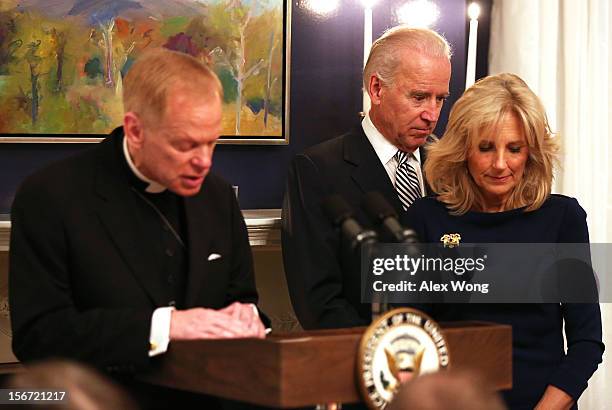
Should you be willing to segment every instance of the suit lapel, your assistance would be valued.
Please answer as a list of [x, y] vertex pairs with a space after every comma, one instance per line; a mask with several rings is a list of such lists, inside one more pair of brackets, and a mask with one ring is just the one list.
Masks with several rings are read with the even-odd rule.
[[400, 201], [388, 175], [384, 167], [362, 129], [360, 125], [349, 137], [344, 139], [344, 160], [354, 165], [354, 169], [351, 175], [352, 178], [364, 193], [373, 191], [377, 191], [383, 195], [399, 215], [404, 212]]
[[96, 164], [95, 189], [97, 195], [95, 199], [95, 211], [100, 219], [108, 235], [125, 261], [129, 268], [156, 306], [161, 306], [167, 303], [162, 283], [156, 273], [158, 269], [143, 234], [146, 229], [142, 214], [138, 212], [137, 199], [131, 189], [126, 177], [121, 148], [122, 138], [122, 132], [116, 130], [106, 141], [102, 142]]
[[421, 168], [421, 172], [423, 177], [424, 187], [425, 189], [424, 196], [428, 196], [432, 191], [430, 187], [425, 178], [424, 169], [424, 164], [426, 160], [427, 155], [427, 151], [425, 148], [426, 145], [432, 142], [432, 138], [428, 138], [428, 139], [425, 145], [419, 147], [419, 151]]

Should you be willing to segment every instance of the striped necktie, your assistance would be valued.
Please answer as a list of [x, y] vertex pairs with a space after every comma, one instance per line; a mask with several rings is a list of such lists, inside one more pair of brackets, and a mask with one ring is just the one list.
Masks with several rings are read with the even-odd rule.
[[412, 153], [408, 154], [405, 152], [398, 150], [395, 156], [398, 164], [396, 172], [396, 189], [399, 198], [402, 204], [403, 209], [406, 210], [414, 201], [422, 196], [419, 180], [415, 168], [409, 164], [409, 158], [413, 155]]

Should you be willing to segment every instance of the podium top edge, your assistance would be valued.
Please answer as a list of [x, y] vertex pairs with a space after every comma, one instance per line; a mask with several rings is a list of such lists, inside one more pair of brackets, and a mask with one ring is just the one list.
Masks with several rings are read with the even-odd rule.
[[[352, 339], [361, 337], [367, 328], [365, 327], [358, 327], [354, 328], [329, 329], [321, 330], [315, 330], [296, 332], [286, 332], [272, 333], [264, 339], [220, 339], [225, 344], [234, 344], [232, 343], [259, 345], [274, 345], [299, 343], [317, 340]], [[466, 330], [494, 330], [511, 329], [510, 325], [481, 321], [458, 321], [454, 322], [439, 322], [442, 332], [450, 331], [452, 332]], [[205, 344], [214, 344], [220, 341], [213, 338], [209, 340], [187, 341], [173, 341], [174, 344], [188, 343], [192, 344], [193, 342]]]

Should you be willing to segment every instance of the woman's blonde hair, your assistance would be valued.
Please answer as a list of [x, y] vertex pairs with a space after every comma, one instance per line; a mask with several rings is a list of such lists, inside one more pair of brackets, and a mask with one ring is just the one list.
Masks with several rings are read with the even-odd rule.
[[468, 154], [473, 146], [478, 143], [477, 138], [484, 133], [495, 135], [506, 115], [515, 114], [525, 135], [529, 153], [522, 180], [517, 185], [504, 205], [504, 209], [514, 209], [526, 206], [525, 212], [538, 209], [550, 195], [553, 177], [553, 166], [557, 158], [558, 147], [552, 135], [543, 104], [522, 79], [514, 74], [504, 73], [481, 79], [466, 91], [463, 95], [453, 106], [443, 138], [432, 143], [428, 148], [424, 171], [428, 183], [440, 201], [446, 204], [452, 214], [460, 215], [474, 209], [484, 209], [484, 199], [468, 170], [467, 161]]

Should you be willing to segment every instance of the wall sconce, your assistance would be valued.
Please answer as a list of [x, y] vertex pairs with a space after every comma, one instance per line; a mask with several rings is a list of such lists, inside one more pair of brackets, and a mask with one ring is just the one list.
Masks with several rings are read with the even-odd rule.
[[478, 19], [480, 12], [480, 6], [474, 2], [468, 6], [468, 15], [470, 19], [470, 23], [468, 43], [468, 49], [467, 62], [466, 75], [465, 90], [475, 83], [476, 56], [477, 50], [477, 41]]
[[[361, 0], [364, 7], [364, 26], [363, 65], [364, 69], [369, 55], [372, 44], [372, 33], [373, 7], [377, 0]], [[365, 88], [363, 91], [362, 108], [362, 112], [365, 117], [370, 109], [371, 104], [368, 92]]]
[[396, 9], [395, 15], [398, 22], [412, 27], [429, 28], [435, 25], [440, 15], [440, 10], [437, 4], [428, 0], [415, 0], [405, 3]]
[[301, 0], [299, 4], [303, 8], [320, 17], [327, 17], [332, 14], [338, 9], [339, 5], [339, 0]]

